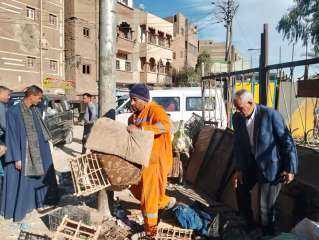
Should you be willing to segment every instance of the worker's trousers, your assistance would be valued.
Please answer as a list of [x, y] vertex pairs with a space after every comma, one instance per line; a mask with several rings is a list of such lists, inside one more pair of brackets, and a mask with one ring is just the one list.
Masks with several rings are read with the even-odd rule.
[[145, 168], [142, 173], [142, 178], [139, 184], [131, 186], [131, 191], [135, 198], [141, 201], [141, 209], [144, 217], [144, 221], [145, 231], [151, 234], [155, 233], [158, 220], [158, 210], [166, 207], [170, 203], [170, 198], [166, 195], [167, 177], [168, 173], [168, 169], [162, 168], [160, 164], [150, 164], [149, 167]]

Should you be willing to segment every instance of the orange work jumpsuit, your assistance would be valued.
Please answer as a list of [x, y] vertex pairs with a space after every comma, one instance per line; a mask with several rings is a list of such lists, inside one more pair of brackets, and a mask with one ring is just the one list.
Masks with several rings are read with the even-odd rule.
[[149, 102], [140, 114], [133, 114], [129, 119], [129, 125], [133, 124], [146, 131], [150, 131], [154, 132], [154, 141], [149, 166], [143, 169], [140, 184], [131, 186], [131, 192], [141, 203], [141, 208], [144, 218], [144, 223], [145, 231], [150, 234], [155, 234], [158, 220], [158, 210], [166, 207], [169, 203], [170, 199], [166, 194], [167, 178], [168, 174], [171, 169], [173, 161], [171, 138], [170, 137], [170, 122], [166, 112], [159, 104]]

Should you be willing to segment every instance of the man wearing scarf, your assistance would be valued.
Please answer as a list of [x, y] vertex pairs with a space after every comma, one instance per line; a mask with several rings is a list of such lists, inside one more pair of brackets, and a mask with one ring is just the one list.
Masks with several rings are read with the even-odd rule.
[[51, 137], [49, 132], [41, 117], [41, 114], [37, 106], [41, 101], [44, 92], [38, 87], [33, 85], [27, 88], [24, 99], [19, 103], [8, 109], [6, 117], [7, 121], [6, 132], [6, 142], [7, 150], [5, 160], [4, 173], [3, 196], [1, 204], [1, 215], [8, 219], [13, 219], [13, 221], [20, 221], [30, 212], [34, 209], [43, 209], [44, 205], [49, 203], [48, 193], [50, 189], [56, 190], [57, 186], [50, 148], [48, 141]]
[[139, 184], [131, 187], [131, 192], [141, 203], [141, 208], [144, 218], [144, 225], [146, 236], [154, 236], [156, 233], [156, 229], [158, 221], [158, 209], [170, 209], [175, 205], [176, 199], [166, 195], [167, 178], [168, 174], [171, 169], [173, 160], [171, 139], [170, 134], [170, 122], [167, 114], [161, 106], [153, 102], [150, 102], [150, 98], [149, 91], [145, 85], [141, 84], [136, 84], [131, 88], [130, 92], [131, 106], [134, 113], [129, 119], [128, 131], [132, 131], [134, 129], [140, 129], [146, 131], [152, 131], [154, 134], [154, 141], [149, 166], [143, 169], [142, 174], [142, 178]]

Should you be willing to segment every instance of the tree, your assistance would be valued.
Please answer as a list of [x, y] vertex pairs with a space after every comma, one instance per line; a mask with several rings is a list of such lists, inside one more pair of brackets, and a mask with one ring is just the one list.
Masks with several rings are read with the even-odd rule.
[[196, 72], [194, 68], [184, 68], [184, 69], [178, 72], [174, 77], [175, 78], [174, 85], [180, 87], [195, 87], [200, 86], [200, 77], [198, 73]]
[[197, 61], [196, 70], [201, 76], [202, 72], [201, 74], [202, 69], [201, 68], [203, 62], [204, 64], [204, 75], [208, 74], [211, 70], [212, 63], [210, 55], [205, 51], [204, 51], [200, 54], [199, 55]]
[[296, 42], [299, 40], [301, 40], [305, 46], [309, 43], [308, 41], [313, 44], [315, 52], [319, 54], [319, 0], [294, 0], [294, 5], [286, 15], [281, 18], [277, 27], [278, 32], [282, 33], [284, 38], [289, 40], [292, 42]]

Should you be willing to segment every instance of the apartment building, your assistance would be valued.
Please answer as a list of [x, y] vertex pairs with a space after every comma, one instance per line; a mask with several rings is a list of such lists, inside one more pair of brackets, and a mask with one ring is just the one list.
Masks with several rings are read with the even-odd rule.
[[139, 13], [133, 7], [133, 1], [128, 1], [122, 0], [117, 2], [116, 9], [117, 33], [117, 37], [116, 39], [117, 43], [116, 66], [116, 82], [118, 87], [125, 87], [131, 84], [138, 83], [140, 79], [139, 72], [139, 44], [137, 40], [138, 39], [139, 21]]
[[173, 32], [173, 24], [170, 22], [152, 14], [141, 10], [135, 10], [139, 12], [139, 23], [138, 40], [140, 47], [140, 60], [139, 64], [140, 74], [140, 82], [150, 85], [160, 86], [172, 84], [172, 68], [173, 52], [172, 48]]
[[74, 83], [74, 88], [72, 93], [81, 94], [85, 92], [89, 92], [93, 94], [97, 94], [97, 81], [98, 71], [97, 67], [98, 51], [98, 28], [97, 24], [99, 19], [97, 10], [98, 8], [98, 0], [69, 0], [65, 2], [65, 44], [66, 80]]
[[[163, 85], [171, 83], [171, 65], [173, 53], [171, 46], [173, 31], [173, 24], [169, 22], [142, 10], [133, 8], [133, 0], [118, 0], [116, 6], [116, 22], [117, 26], [116, 47], [116, 82], [118, 87], [126, 87], [132, 84], [142, 82], [151, 85]], [[75, 86], [74, 93], [79, 94], [86, 92], [97, 94], [97, 82], [99, 77], [98, 66], [99, 44], [98, 40], [99, 4], [99, 0], [70, 0], [65, 2], [65, 35], [66, 57], [66, 80], [75, 82]]]
[[8, 87], [14, 90], [22, 90], [28, 85], [35, 84], [47, 90], [60, 88], [67, 89], [71, 87], [71, 83], [65, 81], [64, 58], [64, 0], [50, 0], [46, 1], [32, 0], [1, 0], [0, 5], [0, 84]]
[[198, 53], [198, 40], [197, 27], [192, 24], [185, 16], [178, 12], [176, 15], [166, 18], [168, 21], [173, 23], [173, 35], [174, 39], [172, 44], [173, 54], [173, 60], [172, 64], [173, 68], [176, 73], [185, 68], [195, 68], [197, 63]]
[[[226, 44], [222, 42], [216, 42], [212, 40], [199, 40], [198, 42], [199, 54], [205, 52], [209, 54], [212, 62], [211, 67], [211, 73], [227, 72], [228, 68], [226, 61], [225, 63]], [[232, 53], [230, 53], [234, 56], [232, 58], [234, 59], [233, 70], [241, 70], [250, 68], [250, 64], [249, 63], [244, 57], [240, 55], [238, 50], [234, 48]]]

